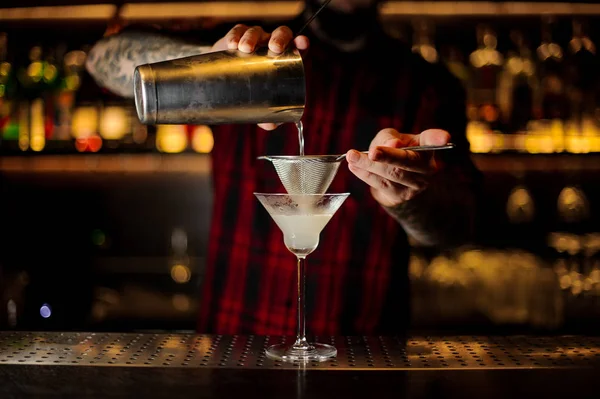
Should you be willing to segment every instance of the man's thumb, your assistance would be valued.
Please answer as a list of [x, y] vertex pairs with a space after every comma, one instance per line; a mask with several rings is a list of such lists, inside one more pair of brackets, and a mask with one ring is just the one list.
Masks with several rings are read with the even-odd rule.
[[436, 146], [440, 146], [449, 143], [451, 138], [450, 134], [446, 131], [439, 129], [430, 129], [426, 130], [419, 134], [419, 145], [424, 146], [429, 146], [427, 145]]
[[389, 129], [384, 129], [379, 132], [376, 137], [372, 144], [372, 147], [379, 146], [383, 146], [395, 148], [401, 148], [410, 146], [417, 145], [417, 135], [400, 133], [394, 129], [388, 128]]

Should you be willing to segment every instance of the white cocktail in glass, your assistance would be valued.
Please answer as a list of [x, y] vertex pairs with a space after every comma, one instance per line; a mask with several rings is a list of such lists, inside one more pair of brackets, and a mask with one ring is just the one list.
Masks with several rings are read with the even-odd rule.
[[337, 352], [336, 348], [330, 345], [308, 342], [305, 335], [305, 277], [306, 257], [318, 247], [320, 233], [350, 193], [334, 194], [291, 194], [271, 194], [255, 193], [255, 195], [271, 216], [284, 235], [284, 242], [289, 251], [296, 255], [298, 267], [297, 324], [297, 336], [295, 341], [292, 345], [280, 344], [269, 347], [266, 352], [269, 358], [286, 361], [323, 361], [336, 356]]

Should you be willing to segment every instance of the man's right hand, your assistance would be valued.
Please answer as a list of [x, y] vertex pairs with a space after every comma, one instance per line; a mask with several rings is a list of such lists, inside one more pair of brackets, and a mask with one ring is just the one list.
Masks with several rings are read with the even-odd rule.
[[[258, 47], [267, 46], [273, 52], [278, 54], [283, 52], [292, 42], [295, 47], [302, 52], [306, 51], [309, 46], [309, 41], [307, 37], [301, 35], [295, 38], [290, 28], [286, 26], [281, 26], [277, 28], [271, 33], [265, 32], [261, 27], [257, 26], [249, 27], [242, 24], [238, 24], [233, 28], [222, 38], [213, 45], [212, 51], [237, 50], [247, 53], [253, 53]], [[266, 130], [274, 130], [279, 124], [267, 123], [262, 124], [257, 125]]]
[[242, 24], [238, 24], [233, 28], [222, 38], [214, 44], [212, 50], [217, 51], [232, 49], [237, 49], [246, 53], [250, 53], [260, 46], [268, 46], [270, 50], [276, 53], [280, 53], [284, 51], [292, 41], [296, 48], [301, 51], [307, 50], [309, 45], [308, 37], [300, 35], [294, 39], [293, 34], [290, 28], [286, 26], [281, 26], [277, 28], [271, 33], [265, 32], [261, 27], [257, 26], [249, 27]]

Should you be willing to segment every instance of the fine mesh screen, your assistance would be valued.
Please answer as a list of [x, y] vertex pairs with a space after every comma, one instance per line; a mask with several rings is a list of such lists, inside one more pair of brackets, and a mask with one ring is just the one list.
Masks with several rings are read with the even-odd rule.
[[322, 194], [326, 192], [337, 173], [341, 162], [334, 156], [268, 156], [258, 158], [271, 161], [280, 179], [288, 194]]

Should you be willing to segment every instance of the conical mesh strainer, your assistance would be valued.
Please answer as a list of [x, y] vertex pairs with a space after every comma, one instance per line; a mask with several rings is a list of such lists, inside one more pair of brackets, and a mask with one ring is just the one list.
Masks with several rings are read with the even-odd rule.
[[280, 179], [288, 194], [321, 194], [325, 193], [336, 175], [343, 158], [335, 155], [325, 155], [323, 156], [262, 156], [257, 158], [271, 161]]

